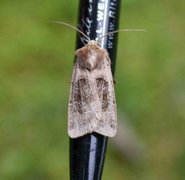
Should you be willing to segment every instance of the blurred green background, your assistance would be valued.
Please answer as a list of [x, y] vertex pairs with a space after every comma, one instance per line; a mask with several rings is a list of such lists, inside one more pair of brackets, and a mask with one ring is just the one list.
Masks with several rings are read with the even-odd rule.
[[[76, 32], [60, 25], [49, 23], [49, 20], [61, 20], [76, 26], [78, 10], [78, 1], [52, 1], [46, 0], [20, 1], [1, 0], [0, 5], [0, 180], [52, 180], [69, 179], [69, 153], [67, 129], [67, 108], [75, 45]], [[115, 78], [116, 82], [116, 94], [119, 113], [124, 113], [132, 127], [144, 145], [142, 161], [133, 164], [120, 156], [113, 144], [109, 143], [102, 179], [107, 180], [115, 179], [120, 180], [180, 180], [185, 179], [185, 87], [184, 81], [185, 77], [185, 1], [180, 0], [148, 1], [125, 0], [121, 3], [120, 28], [145, 28], [148, 32], [123, 32], [119, 33], [117, 57], [117, 65]]]

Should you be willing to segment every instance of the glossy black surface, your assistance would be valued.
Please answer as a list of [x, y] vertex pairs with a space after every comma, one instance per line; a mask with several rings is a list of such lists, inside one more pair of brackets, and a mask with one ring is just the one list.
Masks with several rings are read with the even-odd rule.
[[[95, 133], [91, 133], [93, 134], [88, 134], [82, 137], [74, 139], [70, 139], [70, 180], [100, 180], [102, 175], [103, 167], [105, 156], [108, 138], [102, 135]], [[95, 40], [95, 39], [100, 37], [108, 32], [118, 29], [118, 22], [120, 2], [119, 0], [80, 0], [79, 9], [79, 16], [78, 23], [79, 27], [78, 28], [82, 30], [91, 40]], [[115, 65], [117, 42], [117, 34], [113, 34], [101, 39], [100, 44], [101, 47], [107, 49], [107, 50], [112, 61], [112, 72], [114, 75], [115, 69]], [[78, 35], [77, 38], [77, 42], [76, 49], [83, 47], [86, 42], [84, 38]]]
[[97, 180], [101, 179], [101, 177], [103, 166], [107, 142], [107, 138], [101, 135], [94, 133], [92, 133], [76, 139], [70, 139], [70, 170], [71, 174], [70, 175], [72, 180]]

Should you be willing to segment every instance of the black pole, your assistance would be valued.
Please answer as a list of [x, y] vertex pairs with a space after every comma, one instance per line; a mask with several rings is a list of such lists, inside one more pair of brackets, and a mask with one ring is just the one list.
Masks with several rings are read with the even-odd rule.
[[[95, 133], [91, 133], [93, 134], [88, 134], [82, 137], [74, 139], [70, 139], [70, 180], [100, 180], [102, 175], [103, 167], [105, 156], [108, 138], [102, 135]], [[120, 0], [80, 0], [79, 7], [79, 17], [78, 21], [79, 27], [92, 41], [99, 37], [111, 31], [118, 29], [119, 14]], [[117, 34], [113, 34], [101, 39], [101, 47], [107, 49], [109, 55], [112, 62], [112, 72], [114, 76], [115, 68], [116, 53], [117, 43]], [[82, 37], [77, 36], [77, 44], [76, 48], [78, 49], [84, 46], [85, 41], [86, 40]]]

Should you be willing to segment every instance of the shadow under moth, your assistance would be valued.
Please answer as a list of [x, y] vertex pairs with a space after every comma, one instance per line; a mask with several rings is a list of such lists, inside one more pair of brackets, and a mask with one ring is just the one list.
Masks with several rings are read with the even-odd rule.
[[104, 35], [97, 40], [91, 40], [81, 31], [77, 28], [69, 24], [63, 22], [55, 21], [54, 22], [65, 25], [74, 29], [84, 36], [87, 40], [87, 44], [83, 47], [76, 50], [75, 55], [75, 60], [73, 70], [70, 90], [70, 94], [68, 108], [68, 133], [71, 138], [76, 138], [94, 132], [98, 133], [105, 136], [112, 137], [116, 135], [117, 129], [117, 114], [114, 87], [113, 79], [111, 69], [111, 61], [108, 54], [107, 50], [100, 47], [98, 43], [98, 40], [110, 34], [116, 33], [119, 31], [144, 31], [141, 29], [123, 29], [110, 32]]

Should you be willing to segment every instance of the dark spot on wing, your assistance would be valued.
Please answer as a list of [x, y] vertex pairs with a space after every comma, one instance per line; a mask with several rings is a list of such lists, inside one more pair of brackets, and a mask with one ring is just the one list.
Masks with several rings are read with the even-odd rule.
[[90, 87], [88, 83], [88, 80], [86, 78], [82, 78], [78, 80], [74, 85], [74, 104], [75, 110], [79, 112], [81, 114], [85, 113], [88, 105], [89, 104], [93, 101], [93, 95], [91, 93]]
[[102, 104], [102, 111], [104, 111], [104, 113], [107, 109], [109, 105], [109, 90], [108, 83], [105, 79], [101, 78], [97, 78], [96, 80], [98, 92], [99, 97]]

